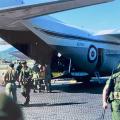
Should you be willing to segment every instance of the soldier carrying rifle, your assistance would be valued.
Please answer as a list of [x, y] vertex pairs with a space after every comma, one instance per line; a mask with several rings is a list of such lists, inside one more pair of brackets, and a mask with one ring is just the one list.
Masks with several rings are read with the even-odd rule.
[[25, 106], [28, 105], [29, 105], [30, 98], [30, 94], [31, 84], [32, 73], [31, 69], [27, 66], [27, 62], [25, 61], [23, 62], [22, 63], [22, 68], [20, 74], [19, 79], [21, 83], [21, 93], [25, 98], [26, 100], [24, 104]]

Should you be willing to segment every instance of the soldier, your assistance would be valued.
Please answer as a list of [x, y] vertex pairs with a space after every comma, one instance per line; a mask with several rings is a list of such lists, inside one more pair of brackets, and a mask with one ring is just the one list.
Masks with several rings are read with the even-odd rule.
[[5, 85], [6, 83], [5, 89], [5, 93], [10, 96], [11, 96], [12, 93], [13, 100], [16, 102], [17, 102], [16, 89], [17, 88], [15, 83], [17, 78], [17, 73], [14, 68], [14, 64], [11, 63], [9, 66], [9, 67], [6, 72], [4, 77]]
[[17, 80], [18, 82], [18, 87], [20, 87], [20, 84], [19, 77], [22, 67], [22, 65], [20, 61], [19, 64], [16, 69], [18, 78]]
[[39, 91], [40, 93], [42, 89], [42, 85], [43, 83], [46, 84], [43, 82], [45, 78], [45, 66], [43, 65], [42, 64], [40, 68], [39, 81]]
[[109, 102], [111, 105], [112, 116], [112, 120], [120, 120], [120, 68], [119, 70], [117, 69], [111, 76], [107, 81], [105, 86], [103, 90], [103, 108], [106, 109], [107, 109], [108, 105]]
[[20, 74], [19, 79], [21, 82], [21, 92], [24, 97], [25, 97], [26, 101], [24, 103], [25, 107], [27, 105], [29, 105], [30, 98], [30, 94], [31, 84], [32, 73], [31, 69], [27, 66], [27, 62], [25, 60], [22, 64], [22, 68]]
[[45, 65], [45, 89], [47, 92], [51, 92], [51, 68], [49, 64], [47, 65]]
[[33, 74], [32, 78], [33, 82], [34, 87], [33, 85], [34, 93], [38, 92], [36, 91], [39, 79], [39, 76], [40, 68], [39, 68], [37, 63], [35, 63], [32, 69]]
[[22, 112], [20, 108], [10, 97], [3, 93], [0, 93], [0, 120], [23, 120], [23, 116]]

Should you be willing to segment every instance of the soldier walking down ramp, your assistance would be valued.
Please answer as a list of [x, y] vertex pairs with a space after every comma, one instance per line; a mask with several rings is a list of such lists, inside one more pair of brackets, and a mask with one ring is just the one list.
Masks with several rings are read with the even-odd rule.
[[19, 78], [21, 82], [21, 92], [22, 94], [25, 98], [26, 99], [24, 103], [25, 107], [27, 105], [29, 105], [30, 97], [31, 82], [32, 74], [31, 69], [27, 66], [27, 62], [26, 61], [22, 63], [22, 67], [23, 66], [21, 70]]
[[112, 120], [120, 120], [120, 68], [118, 68], [118, 69], [114, 71], [114, 72], [111, 76], [107, 81], [105, 86], [103, 90], [103, 108], [106, 109], [107, 109], [108, 105], [109, 102], [111, 105], [112, 116]]
[[4, 78], [5, 84], [6, 84], [5, 88], [5, 92], [8, 96], [12, 96], [10, 95], [12, 94], [13, 99], [16, 103], [17, 101], [16, 91], [17, 87], [15, 83], [17, 78], [17, 74], [14, 68], [14, 64], [10, 64], [9, 67], [6, 72]]

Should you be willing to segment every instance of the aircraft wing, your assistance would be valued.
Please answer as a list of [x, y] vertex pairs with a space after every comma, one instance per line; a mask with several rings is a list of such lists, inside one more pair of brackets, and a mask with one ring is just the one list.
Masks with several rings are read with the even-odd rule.
[[54, 1], [45, 3], [34, 4], [28, 5], [23, 5], [5, 8], [1, 8], [0, 11], [0, 29], [2, 29], [6, 28], [5, 26], [16, 23], [17, 22], [20, 20], [26, 19], [42, 15], [58, 12], [71, 9], [81, 7], [97, 4], [100, 4], [101, 3], [113, 1], [114, 0], [56, 0], [58, 1]]

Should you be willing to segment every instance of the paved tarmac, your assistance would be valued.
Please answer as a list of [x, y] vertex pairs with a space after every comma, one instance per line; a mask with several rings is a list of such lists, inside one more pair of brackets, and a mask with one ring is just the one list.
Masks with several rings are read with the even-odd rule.
[[[52, 85], [52, 93], [48, 93], [44, 92], [40, 93], [33, 93], [33, 90], [31, 90], [31, 98], [30, 105], [27, 107], [21, 107], [23, 111], [25, 119], [26, 120], [103, 120], [99, 118], [101, 117], [103, 111], [102, 106], [102, 93], [103, 85], [100, 85], [93, 82], [91, 84], [87, 85], [81, 84], [83, 83], [75, 84], [76, 83], [71, 84], [64, 82], [54, 82], [56, 83]], [[19, 104], [23, 104], [24, 103], [24, 99], [21, 95], [20, 93], [20, 89], [18, 89], [17, 93]], [[107, 110], [106, 111], [104, 120], [111, 120], [111, 117], [110, 108]], [[0, 87], [0, 90], [3, 91], [4, 87]]]

